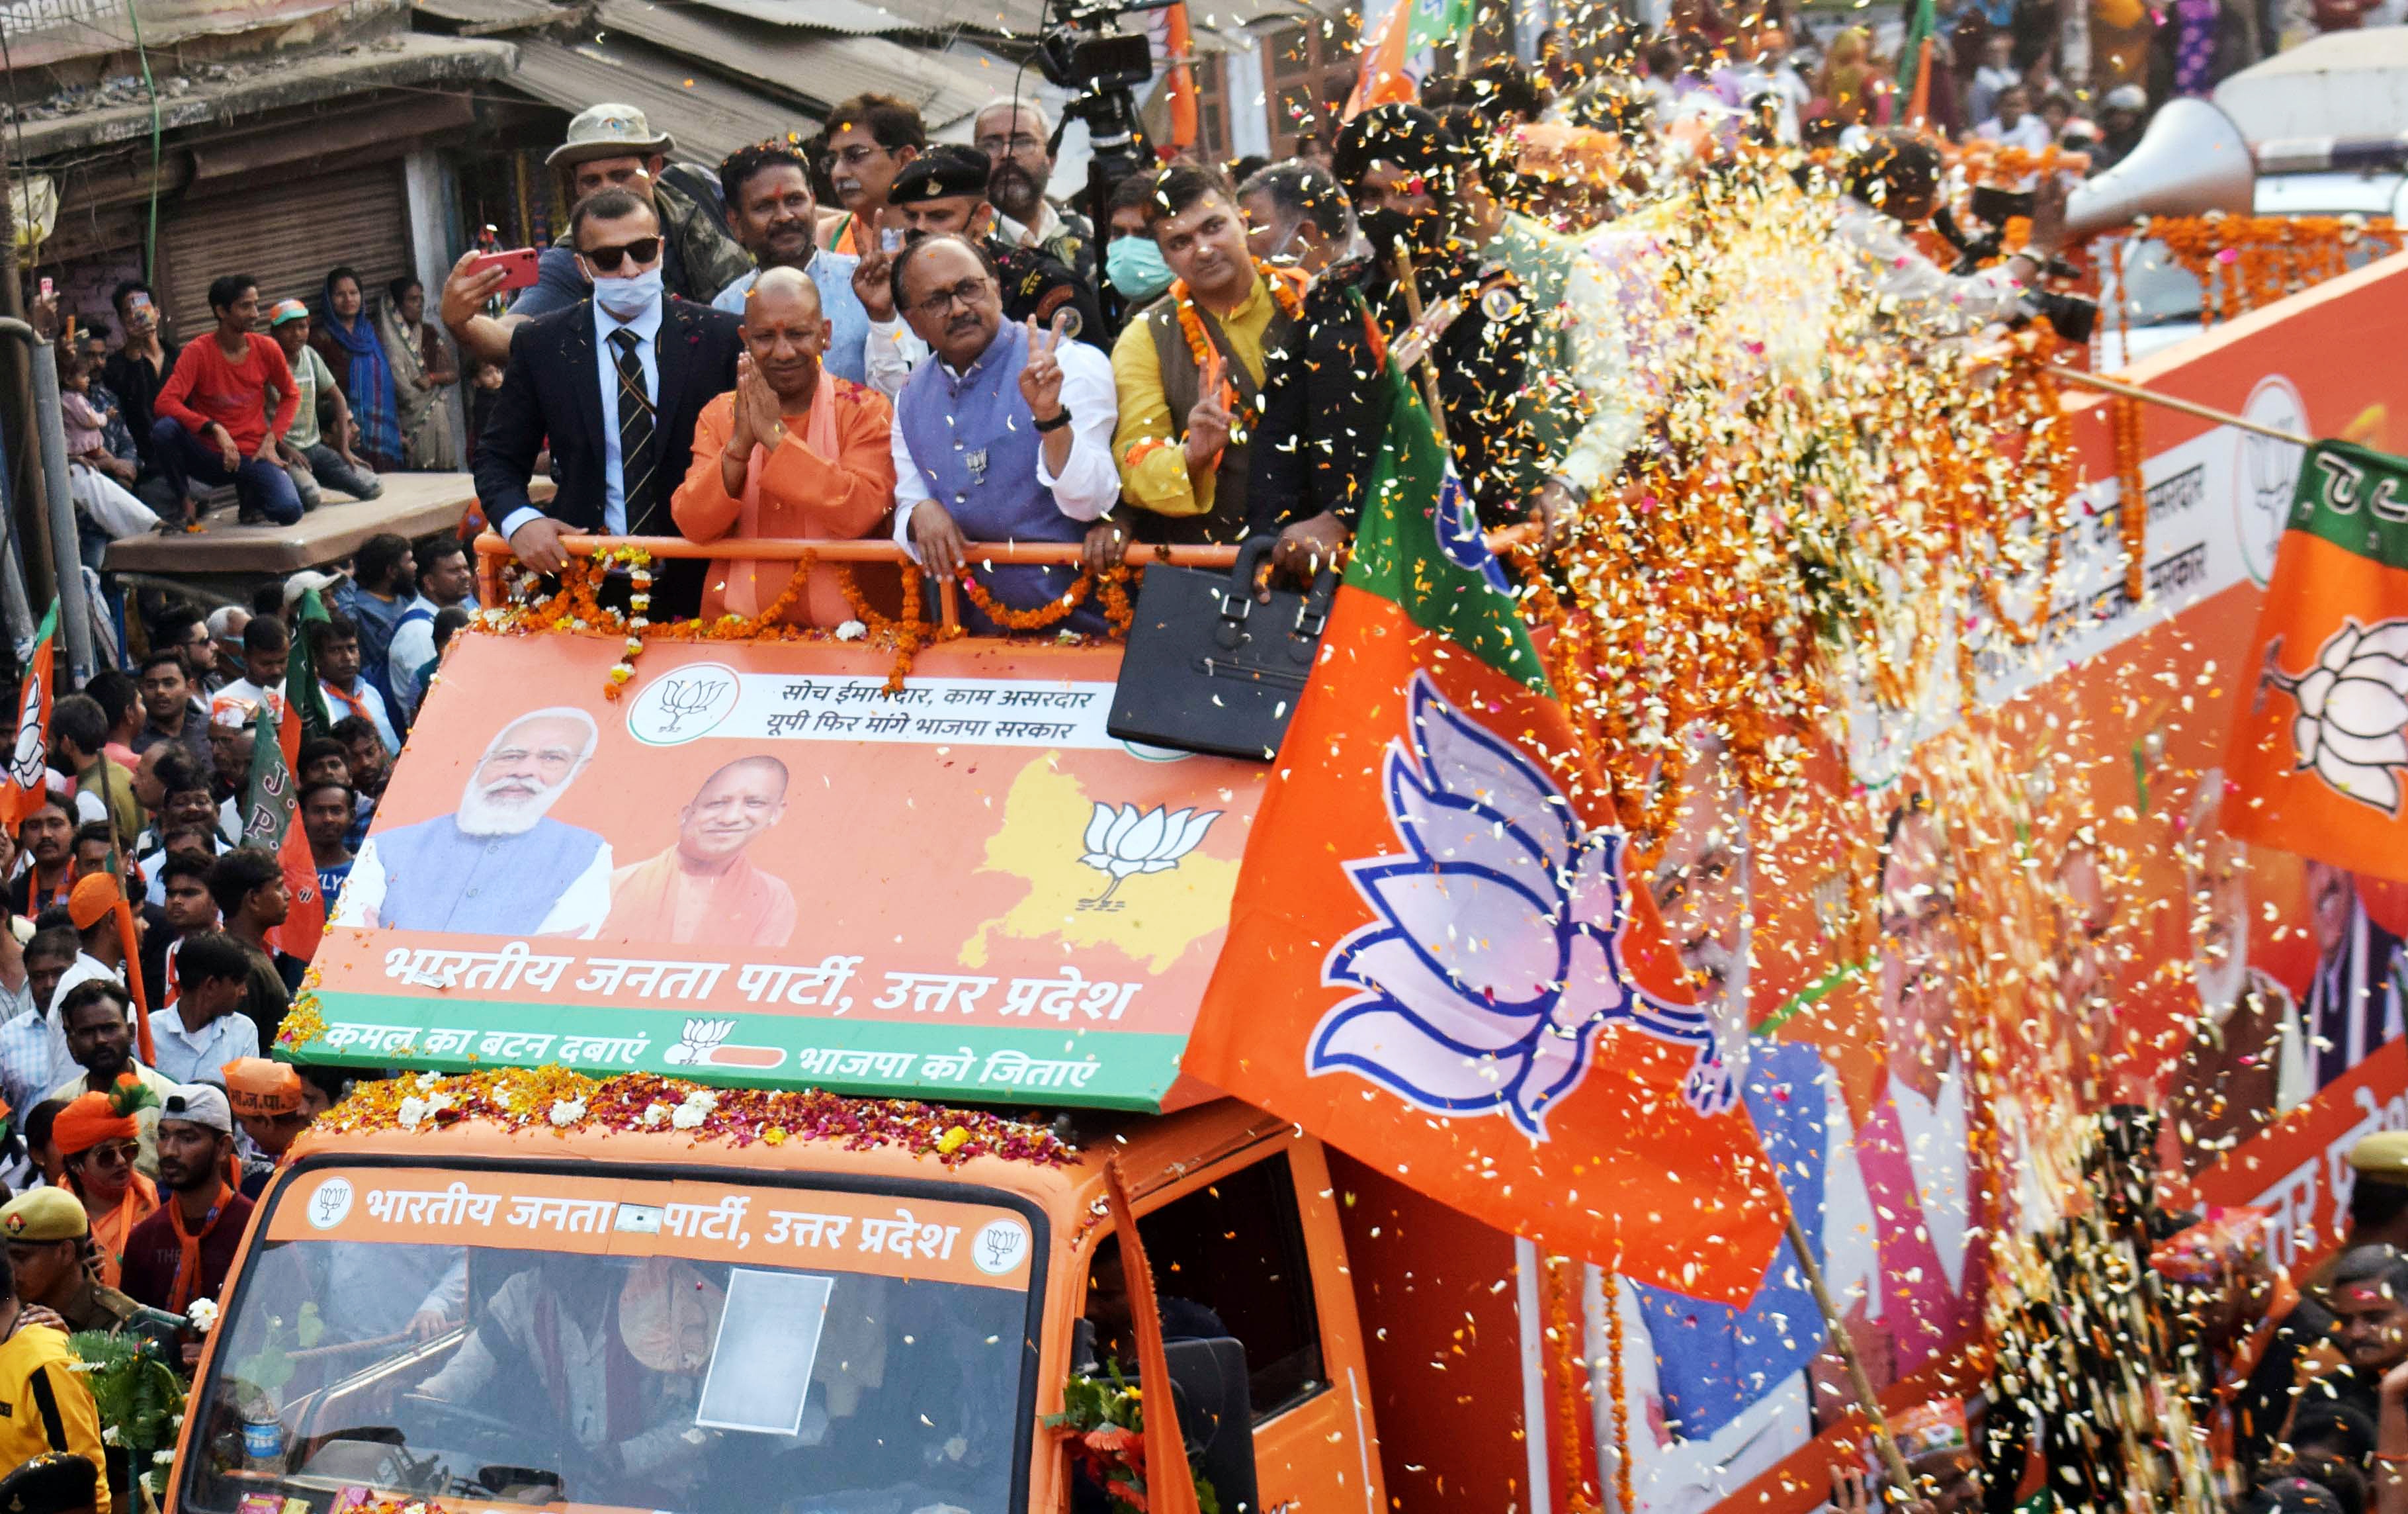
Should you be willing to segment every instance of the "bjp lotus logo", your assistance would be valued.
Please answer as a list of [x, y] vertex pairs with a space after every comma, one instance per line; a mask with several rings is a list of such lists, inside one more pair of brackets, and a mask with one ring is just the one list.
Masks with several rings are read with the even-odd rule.
[[2279, 668], [2280, 638], [2269, 644], [2264, 683], [2291, 696], [2299, 710], [2291, 727], [2299, 771], [2312, 769], [2337, 792], [2396, 817], [2401, 810], [2401, 769], [2408, 768], [2408, 619], [2391, 619], [2362, 628], [2351, 618], [2324, 643], [2313, 667], [2294, 677]]
[[1426, 677], [1416, 676], [1412, 695], [1411, 745], [1391, 742], [1383, 767], [1388, 814], [1406, 853], [1346, 863], [1351, 881], [1380, 919], [1342, 940], [1325, 962], [1324, 982], [1360, 990], [1321, 1020], [1307, 1049], [1310, 1073], [1352, 1072], [1426, 1109], [1455, 1114], [1503, 1114], [1534, 1141], [1545, 1139], [1545, 1112], [1577, 1089], [1588, 1069], [1597, 1030], [1617, 1019], [1698, 1052], [1684, 1095], [1702, 1114], [1727, 1110], [1735, 1093], [1703, 1012], [1655, 999], [1632, 985], [1621, 963], [1623, 834], [1582, 831], [1568, 800], [1541, 768], [1453, 708]]
[[1132, 876], [1170, 871], [1199, 844], [1222, 811], [1197, 812], [1189, 807], [1168, 813], [1162, 805], [1143, 812], [1136, 804], [1113, 805], [1096, 802], [1082, 838], [1082, 863], [1107, 874], [1110, 880], [1101, 896], [1079, 901], [1079, 909], [1118, 910], [1122, 904], [1111, 898], [1123, 882]]

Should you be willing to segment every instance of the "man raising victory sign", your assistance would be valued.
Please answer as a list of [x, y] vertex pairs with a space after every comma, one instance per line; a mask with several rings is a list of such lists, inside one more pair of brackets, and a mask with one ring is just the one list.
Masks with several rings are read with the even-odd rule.
[[[1068, 339], [1066, 311], [1048, 328], [1005, 323], [996, 272], [980, 248], [955, 235], [935, 235], [910, 244], [896, 259], [893, 275], [895, 305], [932, 352], [897, 396], [892, 449], [896, 470], [896, 538], [916, 560], [941, 576], [964, 572], [966, 541], [1080, 541], [1119, 497], [1120, 484], [1110, 449], [1117, 413], [1111, 363], [1096, 349]], [[1065, 594], [1075, 573], [1068, 567], [972, 567], [970, 575], [998, 607], [1028, 611]], [[1078, 608], [1061, 627], [1092, 634], [1106, 628], [1093, 604]], [[996, 624], [972, 603], [963, 613], [973, 632], [994, 632]]]

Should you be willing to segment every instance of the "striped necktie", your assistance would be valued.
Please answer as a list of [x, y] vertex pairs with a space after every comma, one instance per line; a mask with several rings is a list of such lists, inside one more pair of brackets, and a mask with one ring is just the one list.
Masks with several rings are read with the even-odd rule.
[[634, 537], [656, 534], [652, 519], [659, 503], [654, 448], [654, 406], [647, 394], [644, 371], [638, 354], [638, 339], [633, 331], [623, 327], [610, 334], [618, 377], [617, 404], [625, 533]]

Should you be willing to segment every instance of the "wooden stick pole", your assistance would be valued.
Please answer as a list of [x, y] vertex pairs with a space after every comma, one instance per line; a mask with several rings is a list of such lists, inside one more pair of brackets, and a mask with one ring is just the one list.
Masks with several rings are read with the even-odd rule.
[[2052, 370], [2058, 381], [2154, 404], [2280, 441], [2307, 447], [2315, 445], [2315, 439], [2251, 421], [2239, 415], [2150, 390], [2135, 384], [2074, 368], [2061, 368]]
[[[1399, 281], [1411, 325], [1418, 328], [1424, 317], [1424, 308], [1411, 254], [1400, 240], [1392, 250], [1398, 267]], [[1439, 375], [1432, 353], [1426, 350], [1419, 367], [1427, 407], [1434, 430], [1442, 448], [1449, 447], [1449, 443], [1439, 384]]]
[[1863, 1410], [1894, 1485], [1904, 1495], [1912, 1497], [1916, 1484], [1888, 1427], [1842, 1319], [1829, 1291], [1794, 1211], [1786, 1217], [1786, 1233], [1807, 1283], [1826, 1320], [1830, 1339], [1842, 1357], [1859, 1406]]

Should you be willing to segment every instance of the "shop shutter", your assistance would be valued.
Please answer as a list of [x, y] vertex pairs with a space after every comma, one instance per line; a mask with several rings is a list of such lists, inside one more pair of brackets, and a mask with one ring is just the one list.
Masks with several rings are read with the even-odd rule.
[[317, 305], [325, 274], [337, 265], [356, 268], [367, 294], [380, 297], [387, 280], [412, 271], [406, 195], [399, 164], [387, 163], [255, 190], [183, 201], [161, 229], [165, 301], [178, 338], [189, 341], [213, 327], [207, 292], [213, 279], [233, 272], [257, 279], [263, 311], [277, 299], [297, 296]]

